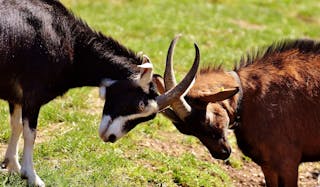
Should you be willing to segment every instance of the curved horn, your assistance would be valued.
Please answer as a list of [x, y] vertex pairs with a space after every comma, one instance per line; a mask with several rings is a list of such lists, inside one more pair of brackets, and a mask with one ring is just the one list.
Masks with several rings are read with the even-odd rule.
[[[181, 35], [177, 35], [172, 41], [168, 50], [165, 72], [164, 77], [165, 88], [166, 90], [167, 91], [175, 86], [176, 86], [176, 80], [174, 75], [173, 64], [173, 58], [174, 48], [177, 42]], [[177, 114], [180, 118], [182, 120], [184, 120], [191, 112], [191, 108], [189, 104], [187, 103], [183, 97], [180, 97], [180, 98], [174, 101], [171, 105], [173, 109]]]
[[[187, 90], [191, 87], [192, 83], [193, 82], [199, 66], [200, 58], [200, 54], [198, 46], [194, 44], [196, 55], [193, 64], [191, 68], [187, 74], [179, 84], [169, 90], [168, 90], [163, 94], [157, 97], [156, 99], [159, 109], [159, 111], [162, 110], [176, 101], [179, 101], [179, 98], [186, 93]], [[177, 37], [172, 41], [172, 48], [173, 50]], [[169, 49], [169, 53], [172, 53], [173, 51]], [[172, 57], [168, 54], [169, 56], [167, 59]], [[183, 117], [181, 116], [179, 115], [179, 117]]]
[[179, 34], [175, 36], [175, 37], [171, 42], [169, 47], [166, 60], [166, 64], [165, 68], [164, 77], [165, 87], [166, 91], [171, 89], [177, 85], [176, 82], [175, 75], [174, 77], [173, 62], [172, 64], [173, 59], [174, 49], [176, 44], [178, 40], [181, 36], [181, 34]]

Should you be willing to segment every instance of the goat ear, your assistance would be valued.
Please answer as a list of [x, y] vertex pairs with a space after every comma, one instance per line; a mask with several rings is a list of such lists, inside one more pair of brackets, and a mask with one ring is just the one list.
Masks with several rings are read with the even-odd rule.
[[197, 98], [202, 101], [209, 102], [216, 102], [225, 100], [235, 95], [239, 90], [239, 88], [237, 87], [233, 88], [220, 88], [220, 91], [214, 91], [216, 92], [209, 91], [207, 92], [203, 91], [199, 91], [197, 94]]
[[141, 74], [139, 82], [138, 80], [139, 85], [143, 88], [143, 90], [147, 92], [149, 89], [149, 84], [152, 80], [153, 70], [153, 66], [149, 58], [145, 55], [143, 55], [143, 64], [136, 66], [140, 68], [140, 72]]
[[152, 81], [156, 87], [158, 92], [161, 94], [164, 94], [165, 92], [164, 80], [163, 79], [160, 75], [156, 74], [154, 74], [152, 80]]

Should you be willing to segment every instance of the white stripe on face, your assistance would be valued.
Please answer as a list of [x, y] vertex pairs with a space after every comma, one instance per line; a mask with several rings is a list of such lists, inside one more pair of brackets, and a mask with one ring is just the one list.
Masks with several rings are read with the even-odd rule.
[[[111, 121], [111, 124], [109, 120], [109, 125], [107, 125], [107, 128], [105, 132], [102, 136], [102, 138], [105, 142], [110, 141], [110, 135], [114, 135], [115, 137], [116, 138], [112, 141], [116, 141], [116, 140], [124, 135], [123, 128], [127, 120], [126, 117], [124, 117], [120, 116], [120, 117], [115, 118], [115, 120]], [[103, 116], [107, 118], [111, 116]]]
[[99, 134], [100, 138], [104, 140], [105, 141], [107, 141], [107, 139], [105, 139], [105, 134], [109, 127], [112, 122], [112, 120], [110, 116], [108, 115], [103, 115], [100, 125], [99, 130]]
[[110, 135], [114, 135], [115, 136], [113, 141], [115, 141], [120, 138], [126, 134], [127, 133], [123, 131], [125, 125], [127, 121], [145, 117], [149, 116], [157, 112], [158, 111], [158, 107], [157, 103], [153, 100], [149, 100], [148, 103], [147, 107], [145, 109], [142, 113], [127, 115], [129, 116], [120, 116], [112, 120], [110, 116], [108, 115], [103, 115], [99, 129], [99, 134], [101, 138], [105, 141], [110, 141], [109, 139]]

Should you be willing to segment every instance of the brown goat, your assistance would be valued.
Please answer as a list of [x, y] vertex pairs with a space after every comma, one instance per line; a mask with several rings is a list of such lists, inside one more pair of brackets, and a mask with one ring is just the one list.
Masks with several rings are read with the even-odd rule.
[[[209, 68], [201, 70], [196, 79], [195, 83], [187, 95], [172, 105], [172, 109], [168, 109], [163, 112], [176, 126], [179, 131], [183, 133], [196, 136], [208, 149], [213, 157], [223, 159], [229, 157], [231, 150], [225, 135], [225, 129], [233, 127], [239, 148], [256, 163], [260, 165], [265, 176], [266, 185], [270, 187], [285, 186], [292, 187], [297, 186], [298, 167], [301, 162], [316, 161], [320, 160], [320, 43], [308, 40], [296, 40], [294, 41], [286, 41], [272, 45], [264, 52], [241, 60], [240, 64], [232, 71], [226, 72], [219, 68]], [[160, 89], [167, 90], [174, 85], [173, 69], [170, 73], [167, 69], [168, 74], [164, 78], [166, 88], [159, 84]], [[166, 64], [172, 64], [169, 56]]]

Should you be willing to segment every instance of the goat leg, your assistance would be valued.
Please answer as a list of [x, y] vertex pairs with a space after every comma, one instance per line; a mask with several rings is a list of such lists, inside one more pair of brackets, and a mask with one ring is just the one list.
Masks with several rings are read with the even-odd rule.
[[21, 167], [18, 160], [18, 143], [22, 132], [21, 113], [22, 113], [20, 105], [9, 103], [10, 113], [10, 120], [11, 134], [7, 150], [5, 156], [5, 158], [1, 165], [2, 170], [3, 169], [8, 169], [9, 172], [15, 172], [19, 173]]
[[36, 173], [34, 169], [33, 162], [33, 152], [34, 144], [36, 136], [36, 132], [37, 120], [40, 108], [41, 107], [35, 107], [38, 109], [30, 108], [25, 108], [24, 105], [22, 109], [23, 123], [23, 133], [24, 143], [23, 154], [21, 172], [21, 176], [25, 178], [27, 178], [28, 182], [29, 185], [34, 186], [45, 186], [45, 184], [44, 183]]

